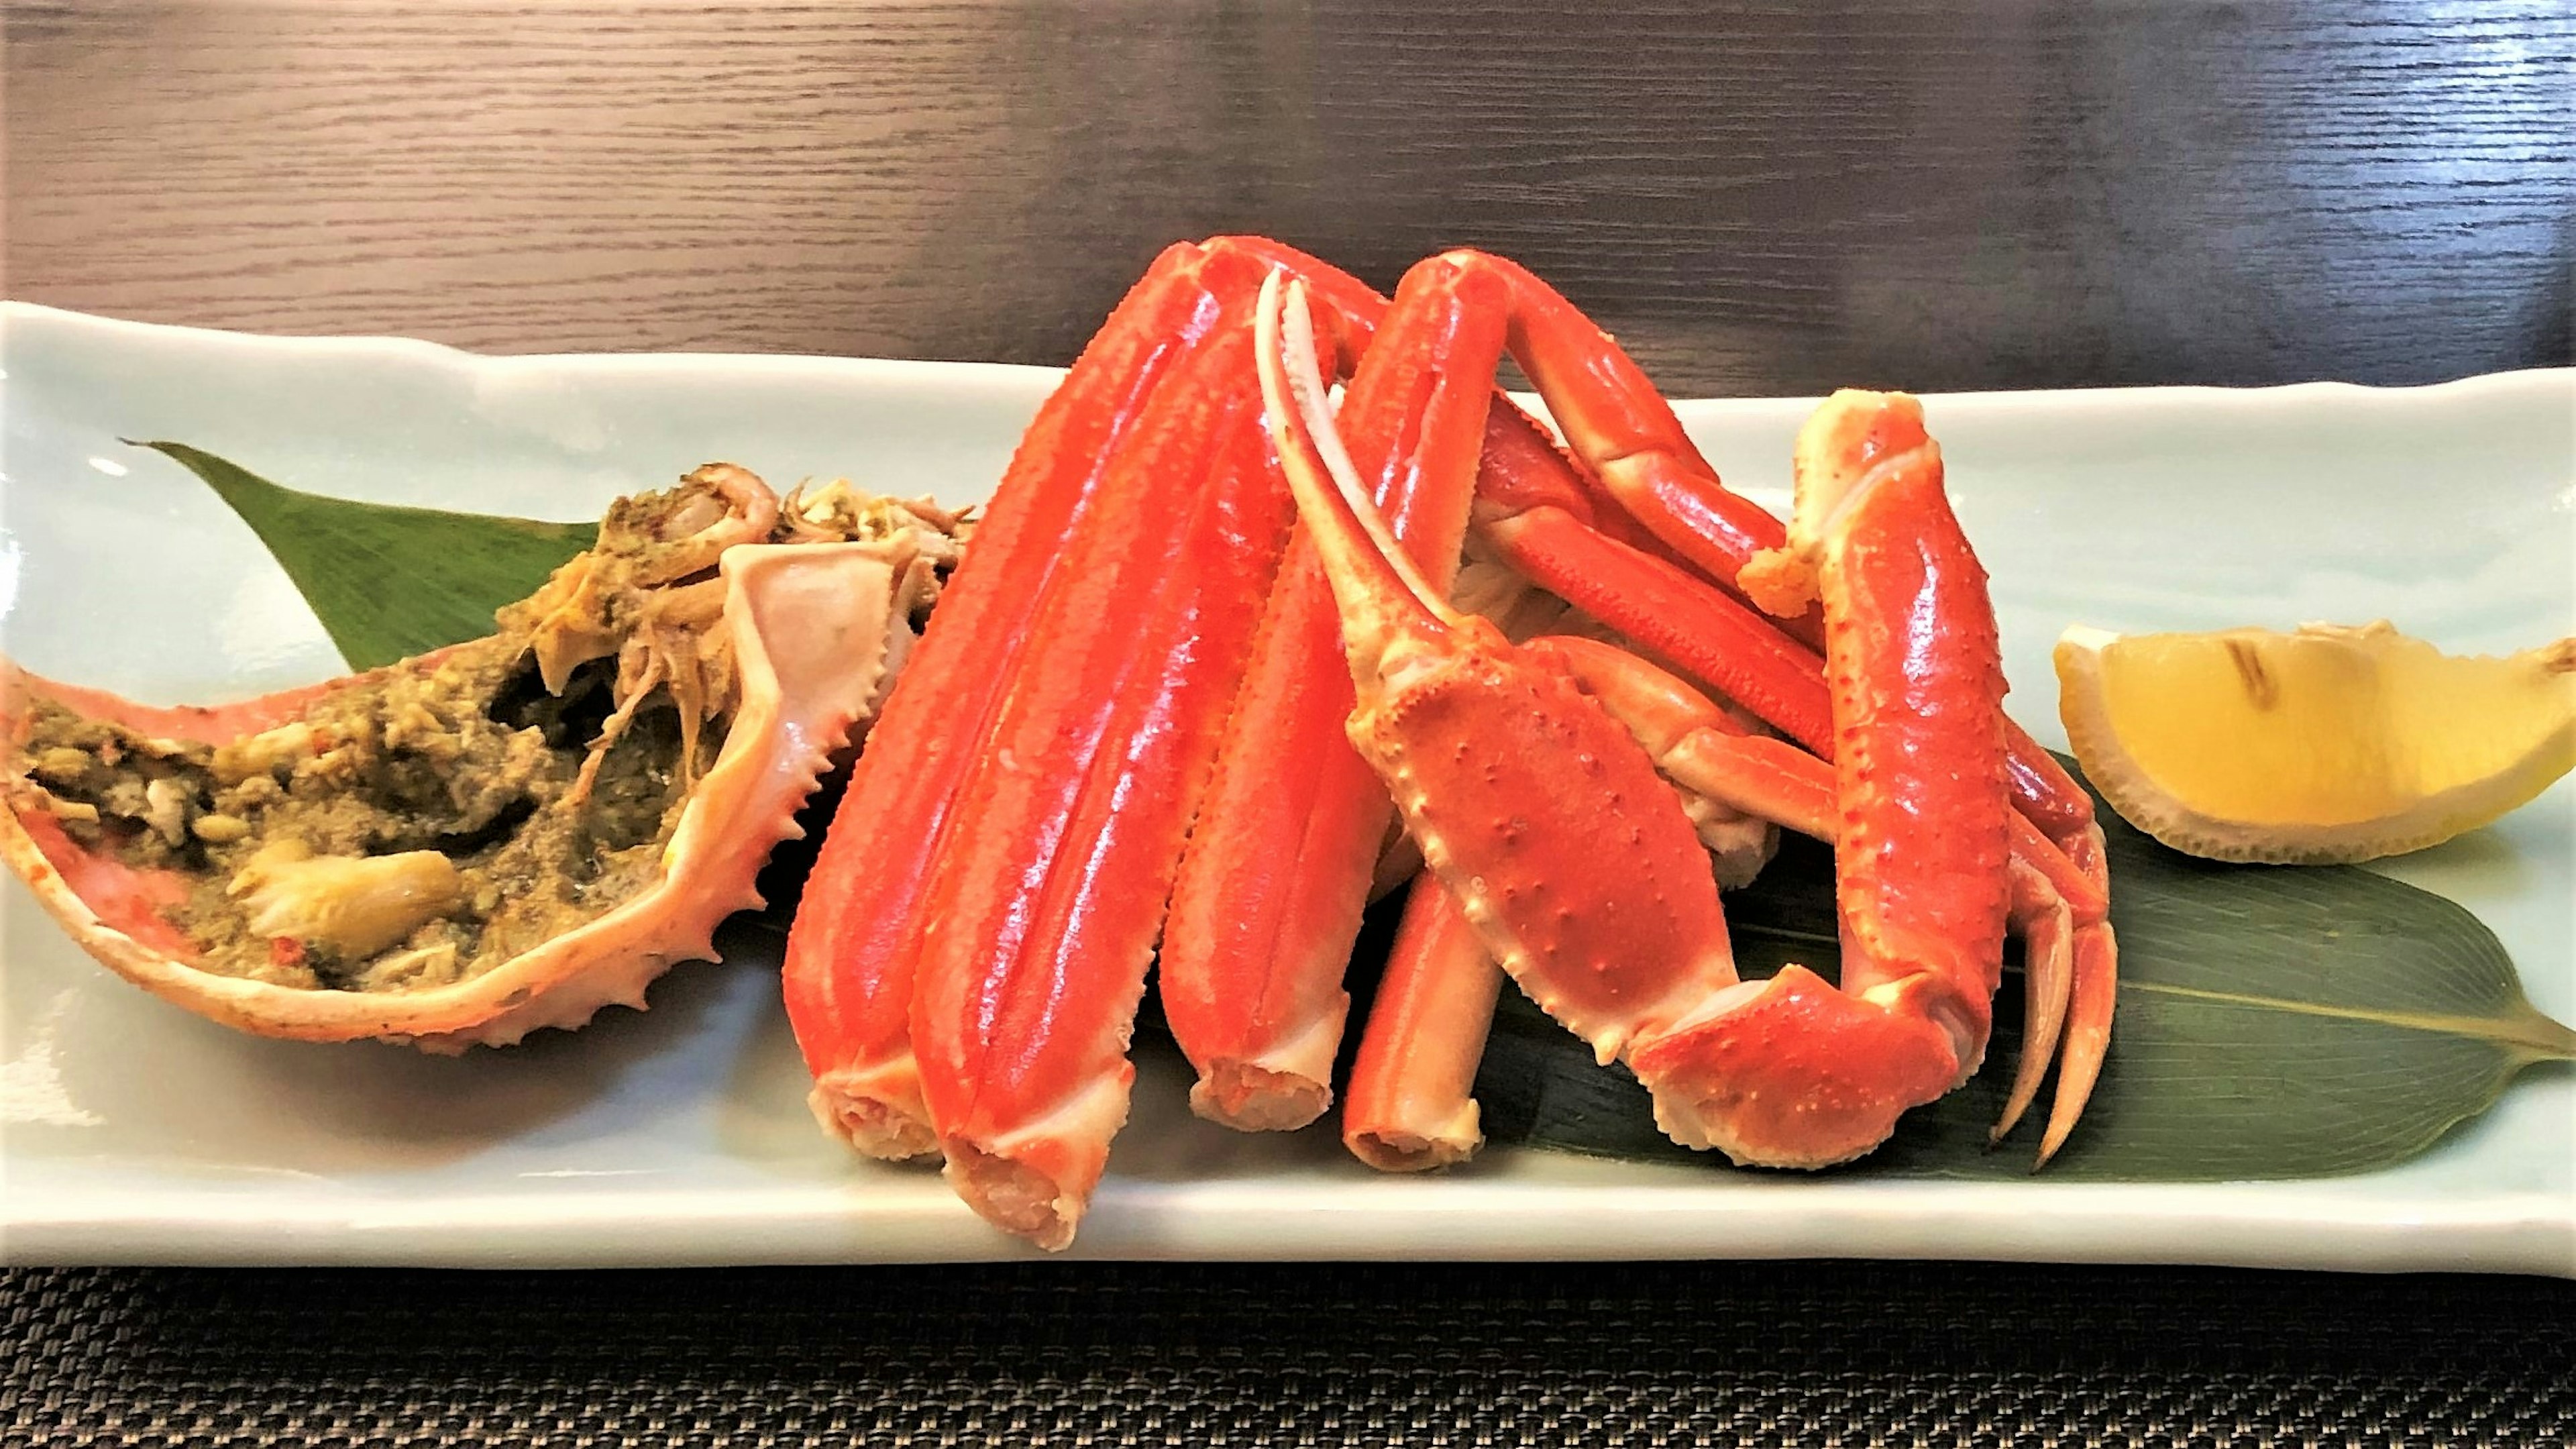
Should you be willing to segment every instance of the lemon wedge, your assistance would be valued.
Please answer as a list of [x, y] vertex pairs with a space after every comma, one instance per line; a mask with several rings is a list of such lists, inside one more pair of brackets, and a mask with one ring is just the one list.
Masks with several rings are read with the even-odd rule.
[[2260, 629], [2125, 636], [2081, 626], [2067, 629], [2054, 650], [2063, 722], [2086, 776], [2125, 819], [2179, 851], [2220, 860], [2305, 864], [2353, 862], [2423, 848], [2494, 820], [2533, 798], [2576, 764], [2576, 638], [2502, 658], [2448, 656], [2381, 621], [2360, 627], [2311, 624], [2289, 633]]

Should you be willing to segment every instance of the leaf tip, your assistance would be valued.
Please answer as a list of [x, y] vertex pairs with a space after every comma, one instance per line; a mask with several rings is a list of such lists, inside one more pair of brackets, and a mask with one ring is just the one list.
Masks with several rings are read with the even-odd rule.
[[2529, 1062], [2554, 1061], [2576, 1061], [2576, 1030], [2534, 1007], [2530, 1007], [2530, 1014], [2535, 1020], [2536, 1029], [2531, 1037], [2520, 1043]]

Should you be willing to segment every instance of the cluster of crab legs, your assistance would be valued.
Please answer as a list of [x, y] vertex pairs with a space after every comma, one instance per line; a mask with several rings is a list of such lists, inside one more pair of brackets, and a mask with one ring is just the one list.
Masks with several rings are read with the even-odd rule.
[[[1153, 967], [1166, 1019], [1197, 1072], [1195, 1111], [1244, 1130], [1298, 1128], [1324, 1113], [1350, 1001], [1341, 980], [1371, 887], [1398, 861], [1418, 878], [1341, 1103], [1344, 1141], [1382, 1168], [1453, 1163], [1480, 1141], [1471, 1086], [1502, 976], [1651, 1092], [1661, 1128], [1748, 1165], [1816, 1168], [1861, 1156], [1982, 1064], [2008, 927], [2024, 937], [2028, 1024], [1999, 1139], [2059, 1065], [2040, 1161], [2074, 1128], [2105, 1053], [2115, 988], [2102, 839], [2085, 793], [2006, 718], [1993, 614], [1916, 402], [1901, 394], [1836, 393], [1798, 437], [1794, 517], [1784, 523], [1723, 487], [1639, 369], [1561, 296], [1506, 259], [1453, 251], [1413, 267], [1391, 302], [1323, 262], [1257, 237], [1172, 246], [1123, 301], [1030, 426], [922, 642], [870, 734], [806, 890], [787, 950], [786, 995], [824, 1127], [874, 1157], [943, 1156], [952, 1186], [987, 1220], [1051, 1248], [1069, 1243], [1129, 1108], [1131, 1027]], [[1838, 983], [1800, 967], [1738, 979], [1718, 890], [1758, 863], [1773, 824], [1834, 845], [1842, 945]], [[1451, 599], [1469, 549], [1570, 605], [1589, 631], [1520, 641]], [[1543, 396], [1564, 446], [1495, 389], [1507, 352]]]

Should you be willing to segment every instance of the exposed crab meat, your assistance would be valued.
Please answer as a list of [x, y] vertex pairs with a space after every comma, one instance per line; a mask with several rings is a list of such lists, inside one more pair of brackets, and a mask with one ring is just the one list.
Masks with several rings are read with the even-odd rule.
[[713, 464], [669, 492], [619, 500], [596, 547], [564, 565], [532, 598], [501, 610], [496, 634], [349, 678], [222, 707], [159, 709], [9, 669], [0, 680], [0, 853], [86, 950], [130, 981], [202, 1015], [257, 1034], [320, 1040], [382, 1037], [445, 1052], [581, 1023], [610, 1002], [642, 1007], [644, 987], [675, 961], [711, 956], [710, 934], [727, 913], [759, 903], [753, 879], [829, 761], [869, 719], [958, 552], [960, 519], [935, 508], [864, 498], [843, 486], [783, 502], [744, 469]]

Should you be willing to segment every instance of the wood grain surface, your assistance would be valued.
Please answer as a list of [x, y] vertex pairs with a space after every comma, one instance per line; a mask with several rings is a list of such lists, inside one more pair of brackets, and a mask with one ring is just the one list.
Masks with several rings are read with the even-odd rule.
[[1677, 393], [1801, 393], [1845, 383], [1954, 388], [2342, 379], [2401, 384], [2568, 359], [2576, 215], [2576, 4], [2510, 0], [2234, 3], [1517, 3], [1263, 5], [1184, 1], [1077, 5], [7, 4], [7, 290], [11, 296], [110, 314], [269, 331], [406, 333], [488, 350], [722, 349], [1064, 362], [1159, 245], [1223, 229], [1263, 230], [1387, 283], [1428, 250], [1472, 243], [1519, 256], [1597, 314]]

